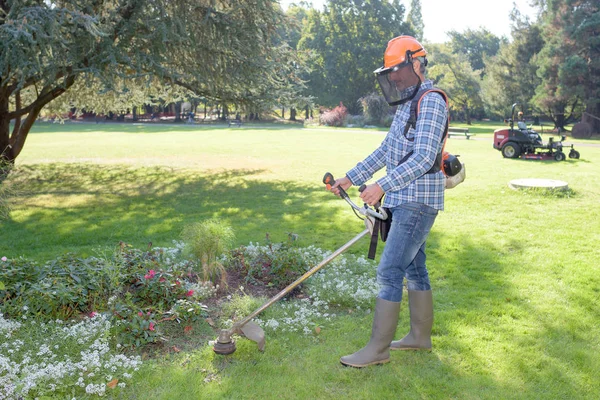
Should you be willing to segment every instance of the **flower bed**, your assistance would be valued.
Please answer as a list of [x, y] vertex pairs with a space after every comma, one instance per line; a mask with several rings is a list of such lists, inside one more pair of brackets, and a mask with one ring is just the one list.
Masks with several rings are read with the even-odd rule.
[[[184, 243], [174, 242], [174, 247], [149, 249], [144, 251], [121, 244], [116, 252], [108, 257], [79, 258], [73, 255], [66, 255], [41, 265], [25, 259], [0, 258], [0, 398], [37, 397], [48, 395], [71, 396], [102, 396], [109, 390], [118, 390], [129, 382], [141, 363], [137, 348], [157, 344], [159, 349], [169, 340], [191, 334], [193, 324], [209, 324], [214, 328], [231, 325], [234, 319], [242, 317], [330, 254], [315, 247], [300, 248], [291, 243], [269, 243], [263, 246], [252, 244], [234, 249], [220, 257], [228, 284], [223, 286], [203, 281], [194, 260], [185, 257]], [[306, 282], [288, 298], [277, 303], [255, 321], [270, 331], [312, 333], [336, 316], [336, 312], [344, 312], [350, 309], [369, 311], [376, 293], [375, 270], [373, 263], [361, 257], [340, 256]], [[213, 338], [211, 333], [199, 339], [205, 342]]]

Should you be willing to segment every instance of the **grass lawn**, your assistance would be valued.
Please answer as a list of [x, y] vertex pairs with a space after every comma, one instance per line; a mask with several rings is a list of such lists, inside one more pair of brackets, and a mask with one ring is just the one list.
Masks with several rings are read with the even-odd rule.
[[[600, 311], [600, 267], [597, 244], [600, 240], [600, 141], [575, 141], [582, 158], [558, 163], [504, 159], [491, 145], [491, 133], [501, 125], [486, 123], [468, 127], [478, 135], [469, 140], [450, 138], [446, 146], [467, 165], [467, 181], [446, 194], [446, 210], [438, 217], [428, 241], [428, 262], [436, 304], [432, 353], [394, 352], [388, 365], [360, 370], [342, 367], [337, 360], [365, 345], [370, 333], [371, 315], [344, 312], [317, 334], [267, 333], [267, 350], [261, 354], [251, 342], [239, 340], [237, 353], [227, 357], [215, 355], [205, 340], [199, 340], [193, 349], [146, 362], [132, 384], [118, 393], [126, 399], [268, 398], [301, 399], [455, 398], [466, 399], [593, 399], [600, 393]], [[263, 241], [267, 231], [274, 240], [285, 240], [289, 232], [299, 234], [301, 246], [313, 245], [334, 251], [364, 228], [345, 203], [324, 190], [321, 180], [326, 170], [338, 177], [382, 142], [385, 132], [377, 130], [315, 128], [269, 125], [234, 128], [199, 126], [92, 124], [36, 124], [8, 184], [12, 192], [10, 220], [0, 221], [0, 256], [48, 260], [67, 251], [89, 256], [124, 241], [138, 247], [171, 245], [186, 224], [214, 217], [223, 218], [235, 229], [237, 245]], [[571, 190], [564, 194], [512, 191], [506, 184], [515, 178], [547, 178], [567, 181]], [[408, 328], [407, 307], [403, 307], [398, 337]], [[367, 239], [349, 251], [366, 255]], [[349, 193], [357, 200], [355, 187]]]

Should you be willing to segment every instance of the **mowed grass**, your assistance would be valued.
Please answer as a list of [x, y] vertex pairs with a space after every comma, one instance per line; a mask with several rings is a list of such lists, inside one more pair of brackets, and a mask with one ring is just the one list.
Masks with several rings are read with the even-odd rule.
[[[391, 364], [359, 371], [340, 366], [338, 358], [363, 346], [369, 338], [371, 315], [344, 314], [314, 335], [268, 333], [266, 352], [259, 353], [253, 343], [240, 339], [234, 355], [216, 356], [206, 342], [198, 342], [198, 350], [147, 362], [132, 385], [119, 394], [123, 398], [231, 398], [338, 399], [408, 398], [513, 399], [597, 398], [600, 388], [600, 331], [599, 327], [600, 265], [597, 244], [600, 239], [600, 148], [597, 141], [575, 143], [583, 159], [557, 163], [505, 159], [491, 146], [491, 132], [501, 125], [483, 124], [469, 128], [481, 130], [470, 140], [449, 138], [447, 149], [460, 156], [467, 168], [467, 182], [446, 193], [446, 209], [438, 218], [428, 242], [428, 262], [435, 299], [434, 350], [430, 353], [393, 352]], [[350, 129], [304, 129], [292, 126], [250, 126], [229, 129], [222, 127], [70, 124], [62, 125], [41, 124], [35, 128], [18, 163], [18, 170], [9, 180], [13, 193], [11, 218], [0, 223], [0, 256], [49, 259], [70, 250], [87, 256], [123, 241], [138, 246], [171, 244], [186, 224], [213, 217], [224, 218], [235, 228], [237, 244], [262, 241], [267, 231], [273, 240], [284, 240], [289, 232], [300, 234], [300, 243], [335, 250], [363, 229], [346, 204], [325, 191], [320, 179], [327, 170], [339, 177], [383, 141], [385, 131]], [[566, 193], [517, 192], [507, 188], [508, 181], [518, 178], [547, 178], [567, 181], [571, 190]], [[407, 308], [403, 307], [398, 337], [408, 329]], [[365, 255], [368, 243], [366, 239], [349, 251]], [[349, 193], [358, 202], [356, 188]]]

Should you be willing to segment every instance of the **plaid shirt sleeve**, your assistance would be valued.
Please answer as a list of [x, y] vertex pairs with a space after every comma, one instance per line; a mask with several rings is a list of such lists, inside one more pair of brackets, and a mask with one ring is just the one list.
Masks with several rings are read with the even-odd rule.
[[[377, 181], [386, 194], [384, 201], [384, 207], [393, 207], [403, 203], [418, 202], [428, 205], [439, 210], [443, 210], [445, 177], [442, 172], [427, 174], [435, 161], [436, 156], [441, 150], [443, 145], [442, 138], [448, 115], [447, 107], [443, 98], [438, 93], [428, 93], [422, 99], [416, 126], [404, 135], [405, 126], [410, 114], [410, 103], [406, 103], [398, 107], [394, 120], [386, 137], [380, 146], [370, 155], [345, 174], [354, 185], [360, 185], [370, 179], [376, 171], [386, 165], [386, 175]], [[433, 88], [432, 81], [425, 81], [421, 87], [425, 88]], [[411, 151], [413, 153], [404, 162], [400, 163]]]

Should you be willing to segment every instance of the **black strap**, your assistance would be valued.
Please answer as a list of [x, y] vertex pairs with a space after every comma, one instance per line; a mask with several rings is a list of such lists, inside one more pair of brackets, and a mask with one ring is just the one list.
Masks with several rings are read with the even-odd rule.
[[[436, 88], [421, 88], [411, 101], [409, 118], [406, 123], [404, 133], [405, 138], [409, 141], [414, 141], [414, 138], [408, 138], [407, 134], [411, 128], [416, 129], [416, 125], [418, 114], [418, 107], [422, 96], [427, 92], [432, 90], [436, 93], [440, 94], [446, 102], [445, 93], [444, 95]], [[441, 151], [437, 154], [433, 165], [425, 174], [433, 174], [439, 172], [442, 167], [442, 161], [443, 155]], [[447, 120], [443, 135], [442, 134], [441, 143], [445, 140], [448, 130], [449, 125]], [[398, 166], [406, 161], [413, 153], [412, 150], [399, 161]]]
[[371, 236], [370, 244], [368, 253], [368, 257], [369, 259], [374, 260], [375, 258], [378, 241], [379, 237], [380, 223], [381, 223], [379, 219], [375, 219], [373, 230]]

